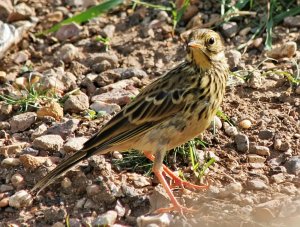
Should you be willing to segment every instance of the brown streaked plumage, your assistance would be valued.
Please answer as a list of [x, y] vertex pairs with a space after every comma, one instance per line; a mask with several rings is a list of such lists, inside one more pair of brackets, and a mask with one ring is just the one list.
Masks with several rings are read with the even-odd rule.
[[67, 159], [62, 161], [59, 165], [36, 184], [32, 191], [38, 190], [42, 190], [69, 169], [81, 161], [95, 154], [104, 154], [111, 151], [135, 149], [143, 151], [148, 158], [154, 161], [153, 171], [166, 190], [173, 204], [173, 209], [182, 212], [188, 209], [180, 205], [174, 196], [162, 174], [163, 171], [179, 184], [191, 188], [201, 189], [205, 187], [195, 185], [182, 181], [177, 177], [166, 167], [162, 163], [166, 152], [180, 145], [197, 136], [207, 128], [221, 103], [225, 90], [227, 76], [229, 72], [228, 67], [224, 53], [224, 47], [220, 37], [216, 32], [206, 29], [202, 29], [191, 32], [187, 41], [187, 56], [184, 62], [183, 62], [143, 89], [140, 93], [131, 103], [126, 106], [116, 115], [91, 138], [84, 144], [83, 148]]

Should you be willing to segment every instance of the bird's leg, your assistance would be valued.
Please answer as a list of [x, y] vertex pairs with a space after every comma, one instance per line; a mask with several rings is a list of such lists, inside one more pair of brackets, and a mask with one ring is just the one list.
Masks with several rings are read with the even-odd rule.
[[185, 212], [194, 212], [195, 210], [185, 207], [179, 204], [179, 203], [172, 192], [169, 186], [162, 173], [163, 171], [163, 163], [162, 165], [164, 154], [166, 153], [162, 152], [157, 152], [154, 161], [153, 170], [152, 170], [164, 188], [168, 195], [170, 199], [173, 206], [168, 208], [161, 208], [157, 210], [156, 211], [156, 212], [161, 213], [173, 211], [177, 211], [181, 214], [183, 214]]
[[[185, 188], [196, 190], [199, 190], [208, 189], [209, 186], [207, 185], [196, 185], [189, 182], [183, 180], [179, 177], [173, 173], [173, 171], [168, 168], [168, 167], [163, 164], [162, 163], [163, 169], [163, 171], [174, 181], [171, 186], [173, 185], [175, 186], [179, 186]], [[148, 152], [144, 152], [145, 156], [150, 160], [154, 162], [155, 158], [152, 154]]]

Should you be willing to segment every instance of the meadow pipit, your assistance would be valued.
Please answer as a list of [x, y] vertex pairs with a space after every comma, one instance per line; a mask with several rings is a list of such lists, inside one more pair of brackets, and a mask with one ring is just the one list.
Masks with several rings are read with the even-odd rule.
[[180, 145], [197, 136], [207, 128], [220, 105], [225, 92], [226, 82], [229, 71], [226, 59], [224, 53], [224, 47], [219, 34], [211, 30], [205, 29], [192, 31], [187, 40], [187, 55], [184, 61], [161, 77], [143, 89], [137, 97], [117, 114], [92, 137], [84, 144], [83, 148], [70, 157], [64, 160], [53, 170], [49, 173], [36, 184], [32, 191], [41, 190], [50, 184], [65, 172], [82, 160], [96, 154], [104, 154], [115, 150], [124, 151], [131, 149], [143, 151], [148, 158], [154, 161], [153, 171], [166, 191], [173, 205], [169, 210], [176, 210], [180, 212], [191, 210], [178, 203], [162, 173], [164, 172], [173, 179], [177, 184], [185, 186], [189, 188], [198, 189], [206, 187], [192, 184], [182, 180], [172, 173], [172, 171], [163, 165], [163, 159], [167, 151]]

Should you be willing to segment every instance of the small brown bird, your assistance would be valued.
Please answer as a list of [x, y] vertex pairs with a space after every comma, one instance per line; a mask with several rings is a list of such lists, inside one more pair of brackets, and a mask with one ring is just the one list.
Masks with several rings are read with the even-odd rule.
[[137, 97], [117, 114], [91, 138], [84, 144], [83, 148], [70, 157], [63, 161], [53, 170], [49, 173], [36, 184], [32, 191], [38, 190], [39, 192], [72, 167], [81, 161], [95, 154], [105, 154], [114, 150], [125, 151], [131, 149], [143, 151], [146, 156], [154, 162], [153, 171], [169, 196], [173, 206], [162, 211], [178, 210], [180, 213], [191, 210], [179, 204], [163, 175], [163, 172], [173, 179], [176, 184], [194, 189], [199, 189], [206, 188], [206, 186], [198, 186], [182, 180], [163, 164], [163, 160], [166, 152], [180, 145], [197, 136], [207, 128], [220, 105], [225, 92], [226, 82], [229, 71], [226, 59], [224, 53], [224, 47], [221, 38], [218, 33], [207, 29], [200, 29], [192, 32], [187, 39], [187, 55], [184, 61], [161, 77], [143, 89]]

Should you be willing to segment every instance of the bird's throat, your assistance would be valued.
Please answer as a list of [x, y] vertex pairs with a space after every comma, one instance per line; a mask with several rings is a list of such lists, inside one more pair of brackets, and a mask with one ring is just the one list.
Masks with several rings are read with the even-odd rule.
[[209, 59], [206, 55], [205, 53], [198, 49], [194, 49], [194, 51], [192, 48], [192, 59], [194, 62], [198, 67], [203, 69], [206, 70], [210, 69], [212, 65]]

